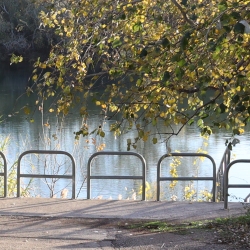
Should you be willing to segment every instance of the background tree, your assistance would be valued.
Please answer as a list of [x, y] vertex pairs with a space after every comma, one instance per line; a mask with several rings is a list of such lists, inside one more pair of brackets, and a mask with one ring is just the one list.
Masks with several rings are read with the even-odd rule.
[[[211, 134], [214, 127], [230, 129], [234, 135], [242, 133], [249, 120], [250, 108], [249, 56], [250, 38], [248, 21], [250, 17], [249, 7], [250, 1], [242, 0], [218, 1], [134, 0], [127, 1], [101, 0], [69, 0], [65, 1], [54, 1], [50, 12], [40, 12], [43, 27], [54, 31], [57, 37], [47, 60], [36, 62], [33, 74], [34, 88], [38, 89], [39, 97], [37, 104], [42, 100], [52, 97], [54, 101], [49, 111], [67, 115], [71, 107], [77, 106], [87, 122], [88, 112], [88, 101], [93, 101], [100, 109], [105, 119], [117, 120], [109, 128], [116, 134], [120, 134], [123, 129], [128, 130], [135, 127], [138, 131], [138, 137], [133, 140], [128, 140], [128, 146], [134, 146], [139, 139], [146, 141], [152, 135], [152, 141], [156, 144], [160, 136], [164, 140], [179, 133], [184, 126], [196, 122], [202, 133]], [[164, 124], [167, 129], [163, 131], [158, 130], [157, 135], [153, 135], [148, 125], [158, 126], [159, 122]], [[86, 122], [75, 136], [86, 135], [90, 133]], [[106, 135], [100, 126], [95, 132], [102, 136]], [[172, 124], [180, 124], [177, 130], [172, 129]]]
[[40, 27], [40, 21], [38, 15], [41, 10], [48, 10], [51, 6], [51, 1], [43, 0], [1, 0], [0, 3], [0, 61], [5, 62], [9, 61], [10, 55], [14, 54], [18, 55], [22, 55], [26, 59], [32, 59], [32, 53], [37, 52], [44, 53], [49, 50], [50, 43], [51, 37], [49, 32], [44, 32]]

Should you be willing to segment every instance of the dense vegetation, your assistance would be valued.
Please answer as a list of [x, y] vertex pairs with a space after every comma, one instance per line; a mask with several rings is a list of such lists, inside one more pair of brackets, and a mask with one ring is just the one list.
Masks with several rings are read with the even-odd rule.
[[[24, 3], [27, 12], [30, 6], [37, 7], [27, 15], [22, 15], [25, 20], [15, 16], [18, 21], [14, 29], [7, 29], [10, 33], [21, 37], [30, 33], [30, 44], [38, 49], [38, 41], [43, 41], [41, 47], [50, 45], [50, 52], [47, 59], [38, 58], [33, 75], [34, 85], [27, 92], [38, 91], [39, 97], [37, 105], [50, 97], [55, 98], [49, 112], [68, 114], [71, 107], [78, 105], [80, 114], [85, 118], [85, 122], [75, 136], [86, 135], [94, 131], [89, 131], [87, 122], [88, 112], [87, 103], [91, 100], [99, 107], [104, 119], [117, 120], [109, 128], [116, 134], [120, 134], [122, 130], [134, 128], [138, 130], [138, 137], [128, 141], [128, 146], [134, 146], [139, 139], [146, 141], [153, 132], [146, 125], [151, 124], [157, 128], [158, 123], [163, 123], [167, 129], [159, 131], [150, 139], [156, 144], [160, 137], [165, 139], [178, 134], [186, 124], [196, 123], [203, 133], [211, 134], [214, 128], [226, 128], [234, 134], [241, 134], [249, 121], [250, 113], [249, 51], [250, 47], [250, 27], [248, 22], [250, 15], [248, 0], [218, 0], [196, 1], [136, 0], [124, 1], [104, 0], [53, 0], [49, 6], [45, 1], [12, 1], [2, 4], [2, 13], [9, 2]], [[94, 132], [102, 136], [106, 135], [100, 126]], [[177, 131], [171, 128], [172, 123], [180, 125]], [[17, 32], [19, 25], [23, 30]], [[28, 106], [24, 111], [29, 113]]]
[[40, 26], [39, 14], [41, 10], [48, 10], [50, 6], [49, 1], [35, 0], [34, 1], [28, 0], [1, 0], [0, 5], [0, 62], [8, 64], [11, 54], [21, 55], [28, 61], [35, 57], [37, 53], [42, 55], [44, 52], [49, 51], [50, 45], [50, 41], [52, 38], [47, 31], [45, 32]]

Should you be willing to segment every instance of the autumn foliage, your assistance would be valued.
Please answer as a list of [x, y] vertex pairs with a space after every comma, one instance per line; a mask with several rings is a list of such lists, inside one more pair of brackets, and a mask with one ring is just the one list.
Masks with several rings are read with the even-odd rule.
[[[48, 12], [40, 12], [41, 28], [54, 32], [55, 36], [49, 56], [45, 61], [37, 60], [33, 74], [34, 87], [40, 95], [38, 102], [50, 97], [54, 98], [54, 105], [49, 111], [67, 115], [72, 106], [78, 106], [80, 114], [87, 119], [89, 110], [87, 103], [92, 100], [99, 108], [105, 119], [116, 120], [111, 125], [110, 130], [119, 135], [124, 124], [127, 129], [135, 128], [139, 131], [135, 142], [140, 139], [146, 141], [152, 133], [150, 127], [165, 124], [166, 130], [157, 132], [152, 138], [153, 143], [157, 143], [159, 136], [166, 138], [179, 133], [183, 127], [196, 122], [202, 133], [211, 134], [214, 128], [226, 128], [234, 134], [241, 134], [248, 123], [250, 111], [250, 60], [249, 56], [250, 46], [250, 1], [245, 0], [215, 1], [139, 0], [121, 1], [115, 0], [68, 0], [66, 1], [55, 1]], [[77, 136], [89, 134], [88, 128], [85, 123], [83, 127], [78, 129]], [[95, 131], [102, 136], [106, 136], [100, 127]], [[177, 130], [171, 129], [172, 124], [180, 124]]]

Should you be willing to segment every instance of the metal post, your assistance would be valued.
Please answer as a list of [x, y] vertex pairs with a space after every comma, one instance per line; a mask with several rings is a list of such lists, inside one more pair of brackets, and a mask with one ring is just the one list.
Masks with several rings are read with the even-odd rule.
[[3, 176], [4, 178], [4, 197], [7, 197], [7, 163], [5, 155], [0, 151], [0, 156], [2, 157], [4, 164], [4, 172], [2, 173], [0, 173], [0, 176]]

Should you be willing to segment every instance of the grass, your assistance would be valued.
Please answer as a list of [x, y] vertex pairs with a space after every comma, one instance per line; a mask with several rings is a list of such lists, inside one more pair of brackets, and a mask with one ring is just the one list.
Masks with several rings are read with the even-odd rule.
[[206, 226], [206, 228], [212, 229], [219, 233], [219, 240], [221, 243], [233, 245], [239, 249], [250, 249], [250, 212], [248, 211], [245, 215], [233, 218], [217, 219], [208, 223]]
[[211, 239], [219, 243], [233, 246], [236, 249], [250, 249], [250, 209], [248, 209], [246, 214], [238, 217], [228, 218], [219, 218], [214, 220], [206, 221], [186, 222], [188, 223], [175, 224], [169, 223], [165, 221], [142, 221], [136, 222], [129, 224], [126, 223], [123, 227], [127, 229], [131, 229], [140, 231], [161, 232], [165, 232], [179, 234], [188, 234], [193, 233], [192, 230], [198, 229], [207, 231], [211, 231], [216, 233], [216, 239]]
[[136, 229], [144, 231], [144, 230], [154, 232], [169, 232], [182, 234], [186, 232], [191, 229], [196, 229], [204, 227], [204, 222], [198, 221], [200, 222], [189, 222], [185, 223], [177, 224], [168, 223], [164, 221], [146, 221], [148, 222], [142, 221], [144, 222], [137, 222], [133, 224], [124, 226], [125, 228], [130, 229]]

